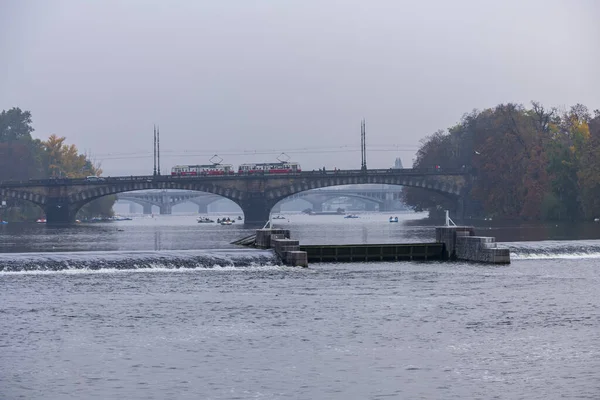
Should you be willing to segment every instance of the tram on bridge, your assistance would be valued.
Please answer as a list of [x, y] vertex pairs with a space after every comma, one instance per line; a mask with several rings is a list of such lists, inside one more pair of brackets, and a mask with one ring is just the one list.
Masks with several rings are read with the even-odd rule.
[[[277, 162], [275, 163], [248, 163], [239, 165], [237, 172], [240, 175], [267, 174], [282, 174], [297, 173], [301, 172], [300, 164], [295, 162]], [[171, 173], [172, 176], [196, 176], [229, 175], [234, 175], [235, 171], [232, 165], [228, 164], [212, 164], [210, 165], [177, 165], [172, 168]]]

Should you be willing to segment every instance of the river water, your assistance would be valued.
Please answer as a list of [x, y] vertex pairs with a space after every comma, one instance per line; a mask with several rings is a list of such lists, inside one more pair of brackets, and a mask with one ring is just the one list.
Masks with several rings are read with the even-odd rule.
[[[600, 224], [569, 226], [476, 222], [476, 233], [495, 237], [511, 248], [512, 264], [505, 266], [459, 263], [385, 263], [313, 264], [307, 270], [280, 266], [269, 251], [242, 250], [228, 243], [252, 232], [239, 223], [229, 226], [196, 223], [194, 215], [178, 215], [56, 228], [33, 224], [0, 224], [0, 399], [469, 399], [600, 399], [600, 301], [597, 294], [600, 281]], [[401, 214], [399, 224], [387, 223], [388, 215], [372, 213], [353, 220], [335, 216], [287, 215], [285, 220], [275, 220], [276, 226], [288, 227], [302, 243], [359, 243], [433, 241], [435, 231], [416, 214]]]

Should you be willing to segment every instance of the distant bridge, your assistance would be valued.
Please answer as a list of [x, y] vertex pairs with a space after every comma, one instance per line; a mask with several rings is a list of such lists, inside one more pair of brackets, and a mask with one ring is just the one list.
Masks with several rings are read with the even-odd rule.
[[[327, 200], [343, 197], [360, 199], [378, 206], [380, 211], [391, 211], [398, 200], [402, 192], [401, 188], [363, 188], [359, 189], [350, 188], [346, 189], [314, 189], [292, 195], [282, 200], [277, 204], [298, 199], [302, 199], [309, 202], [315, 211], [322, 211], [323, 205]], [[143, 214], [151, 214], [153, 205], [159, 207], [160, 214], [171, 214], [173, 207], [179, 204], [190, 202], [197, 204], [200, 212], [208, 213], [208, 205], [216, 201], [223, 200], [221, 196], [193, 191], [177, 191], [155, 190], [157, 191], [129, 192], [117, 194], [118, 201], [127, 201], [139, 204], [143, 207]]]
[[11, 198], [26, 200], [39, 206], [44, 210], [48, 223], [68, 223], [74, 221], [77, 211], [85, 204], [103, 196], [139, 190], [165, 189], [193, 190], [212, 194], [227, 198], [238, 204], [244, 212], [246, 224], [264, 224], [268, 219], [270, 212], [274, 205], [285, 198], [308, 190], [333, 186], [363, 184], [384, 184], [417, 187], [443, 194], [456, 199], [458, 204], [462, 203], [462, 192], [465, 177], [469, 176], [468, 171], [464, 169], [446, 170], [424, 169], [379, 169], [369, 170], [309, 171], [298, 173], [267, 175], [245, 175], [199, 176], [195, 177], [183, 176], [130, 176], [103, 178], [99, 180], [91, 181], [84, 179], [55, 179], [0, 182], [0, 199]]

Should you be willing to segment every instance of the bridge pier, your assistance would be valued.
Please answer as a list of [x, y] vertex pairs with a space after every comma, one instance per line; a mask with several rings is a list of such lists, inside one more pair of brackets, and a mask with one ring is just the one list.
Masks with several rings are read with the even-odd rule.
[[465, 215], [465, 206], [466, 200], [464, 196], [459, 196], [456, 203], [455, 218], [458, 220], [463, 220]]
[[172, 214], [172, 204], [170, 203], [165, 203], [159, 206], [160, 211], [160, 215], [168, 215]]
[[373, 202], [365, 202], [365, 211], [376, 211], [377, 209], [377, 204]]
[[152, 209], [153, 205], [151, 204], [143, 204], [143, 214], [148, 215], [152, 214]]
[[207, 214], [208, 212], [208, 204], [198, 204], [198, 213], [203, 214]]
[[319, 201], [311, 201], [307, 199], [304, 199], [311, 203], [311, 207], [314, 212], [322, 212], [323, 210], [323, 202]]
[[244, 224], [252, 226], [264, 226], [269, 219], [271, 210], [276, 202], [270, 202], [263, 196], [252, 196], [237, 203], [241, 207], [244, 214]]
[[394, 200], [387, 197], [386, 195], [386, 199], [383, 202], [379, 203], [379, 210], [382, 211], [386, 212], [390, 211], [394, 211], [395, 207], [394, 204]]
[[75, 222], [75, 217], [79, 208], [72, 204], [65, 203], [61, 202], [52, 202], [43, 207], [46, 218], [46, 224], [69, 224]]
[[132, 202], [129, 202], [129, 213], [131, 214], [135, 214], [136, 212], [136, 204]]

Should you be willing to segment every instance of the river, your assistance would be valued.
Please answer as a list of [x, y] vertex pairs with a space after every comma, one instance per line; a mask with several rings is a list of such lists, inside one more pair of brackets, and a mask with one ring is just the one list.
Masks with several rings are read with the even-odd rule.
[[[240, 249], [228, 243], [251, 233], [239, 223], [228, 226], [196, 223], [193, 215], [176, 215], [56, 228], [38, 224], [0, 224], [0, 399], [456, 399], [519, 399], [600, 398], [600, 301], [596, 293], [600, 282], [600, 224], [523, 224], [475, 221], [477, 234], [495, 237], [511, 250], [512, 264], [500, 266], [467, 263], [409, 262], [387, 263], [315, 264], [306, 269], [280, 266], [269, 251]], [[365, 243], [433, 241], [434, 229], [417, 214], [399, 214], [400, 223], [387, 223], [389, 215], [374, 213], [347, 220], [340, 216], [285, 215], [287, 219], [275, 221], [276, 226], [289, 228], [302, 243]]]

